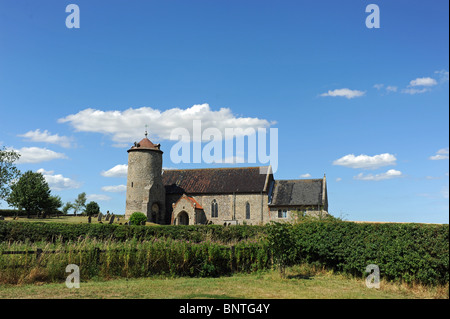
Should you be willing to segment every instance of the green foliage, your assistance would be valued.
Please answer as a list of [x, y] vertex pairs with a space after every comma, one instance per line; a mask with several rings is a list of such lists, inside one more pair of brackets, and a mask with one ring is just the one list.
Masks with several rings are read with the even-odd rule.
[[[416, 282], [433, 285], [449, 283], [448, 269], [449, 265], [449, 225], [401, 224], [360, 224], [348, 222], [333, 221], [325, 222], [316, 221], [300, 223], [292, 226], [288, 234], [295, 245], [289, 256], [296, 262], [300, 261], [324, 266], [333, 270], [358, 276], [368, 276], [365, 272], [366, 266], [370, 264], [379, 265], [381, 278], [394, 281], [401, 281], [409, 283]], [[271, 236], [269, 246], [283, 248], [284, 243], [290, 241], [282, 236], [277, 237]], [[274, 251], [274, 257], [281, 253]]]
[[45, 215], [44, 217], [49, 214], [58, 214], [60, 209], [62, 205], [62, 202], [61, 197], [56, 195], [57, 196], [49, 196], [49, 199], [44, 209], [44, 213]]
[[[275, 224], [263, 226], [238, 225], [225, 227], [220, 225], [133, 226], [101, 224], [71, 224], [57, 223], [0, 221], [0, 246], [15, 242], [25, 242], [31, 244], [40, 242], [65, 244], [87, 239], [91, 242], [114, 242], [117, 247], [121, 247], [121, 243], [128, 243], [126, 253], [130, 262], [126, 268], [116, 252], [111, 251], [108, 260], [119, 260], [117, 266], [112, 261], [108, 266], [114, 276], [118, 276], [124, 269], [128, 269], [128, 275], [151, 273], [170, 275], [209, 276], [222, 275], [232, 271], [247, 272], [270, 267], [272, 259], [281, 271], [286, 265], [306, 263], [361, 277], [366, 277], [365, 269], [368, 264], [375, 264], [379, 266], [381, 279], [411, 283], [416, 282], [430, 285], [445, 284], [449, 282], [449, 225], [401, 224], [361, 224], [331, 220], [329, 221], [307, 221], [296, 224]], [[133, 252], [130, 247], [147, 247], [144, 243], [155, 245], [147, 252]], [[235, 245], [235, 251], [219, 248], [230, 245]], [[138, 270], [140, 261], [145, 269]], [[105, 272], [102, 276], [106, 276], [107, 268], [103, 268]]]
[[67, 203], [63, 206], [62, 211], [64, 214], [68, 214], [69, 210], [72, 209], [73, 209], [73, 204], [70, 202], [65, 202]]
[[15, 209], [0, 209], [0, 216], [8, 217], [17, 216], [26, 216], [26, 211], [23, 211]]
[[90, 201], [86, 206], [85, 211], [84, 211], [87, 216], [91, 216], [96, 215], [100, 213], [100, 209], [99, 204], [94, 201]]
[[23, 241], [36, 242], [43, 241], [50, 242], [61, 241], [65, 242], [87, 237], [98, 240], [105, 240], [110, 239], [120, 241], [125, 241], [133, 238], [140, 241], [158, 238], [169, 238], [177, 240], [187, 240], [193, 242], [199, 242], [208, 240], [226, 243], [230, 243], [237, 242], [249, 239], [257, 239], [264, 236], [265, 226], [244, 226], [240, 225], [231, 227], [226, 227], [219, 225], [178, 225], [136, 226], [130, 227], [123, 225], [111, 224], [78, 224], [56, 223], [32, 222], [34, 223], [7, 221], [0, 221], [0, 242], [25, 242]]
[[18, 160], [20, 156], [20, 154], [12, 150], [7, 150], [4, 146], [0, 151], [0, 200], [6, 200], [11, 192], [10, 186], [13, 181], [20, 176], [20, 171], [15, 167], [14, 162]]
[[130, 216], [129, 221], [130, 225], [143, 225], [147, 220], [147, 216], [144, 214], [140, 212], [135, 212]]
[[[270, 259], [266, 258], [267, 252], [267, 245], [265, 241], [255, 242], [238, 242], [233, 249], [229, 246], [209, 241], [204, 241], [197, 243], [184, 240], [164, 239], [156, 239], [145, 241], [140, 241], [133, 239], [121, 242], [112, 240], [99, 241], [89, 238], [85, 238], [65, 243], [59, 242], [51, 245], [47, 243], [21, 244], [0, 243], [0, 283], [16, 284], [30, 279], [30, 271], [41, 274], [40, 281], [62, 281], [66, 279], [65, 267], [69, 264], [75, 264], [80, 267], [81, 279], [102, 278], [108, 279], [118, 277], [134, 278], [161, 275], [169, 276], [212, 277], [230, 274], [234, 272], [245, 272], [261, 270], [270, 268]], [[36, 250], [36, 248], [44, 249], [39, 261], [34, 254], [16, 255], [2, 255], [1, 250]], [[57, 251], [57, 253], [46, 253], [52, 251]]]
[[285, 267], [291, 265], [294, 260], [296, 252], [295, 248], [296, 244], [294, 240], [295, 238], [292, 233], [293, 228], [292, 224], [284, 223], [280, 223], [272, 222], [268, 228], [267, 232], [267, 236], [269, 247], [270, 248], [275, 262], [278, 266], [280, 270], [281, 275], [284, 276], [285, 274]]
[[37, 215], [51, 205], [50, 193], [50, 189], [42, 174], [28, 171], [22, 175], [18, 181], [11, 186], [11, 192], [7, 199], [8, 204], [19, 209], [23, 209], [27, 211], [28, 217], [30, 214]]
[[84, 208], [85, 208], [86, 204], [86, 193], [84, 192], [82, 193], [80, 193], [77, 198], [72, 205], [75, 215]]

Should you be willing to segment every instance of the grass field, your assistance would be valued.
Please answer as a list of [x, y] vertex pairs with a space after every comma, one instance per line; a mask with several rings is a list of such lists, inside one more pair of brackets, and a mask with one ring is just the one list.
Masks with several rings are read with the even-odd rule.
[[0, 299], [12, 298], [53, 299], [77, 299], [81, 298], [98, 299], [118, 299], [122, 298], [141, 299], [208, 299], [212, 298], [217, 299], [331, 299], [403, 299], [426, 298], [448, 298], [448, 287], [428, 288], [421, 286], [410, 287], [403, 285], [381, 282], [380, 289], [370, 289], [365, 286], [364, 279], [356, 279], [324, 271], [312, 271], [306, 266], [295, 266], [287, 270], [286, 278], [281, 278], [278, 272], [273, 270], [248, 274], [237, 274], [228, 277], [210, 278], [190, 278], [186, 277], [172, 278], [159, 277], [136, 279], [118, 279], [107, 281], [97, 281], [81, 282], [80, 288], [67, 288], [64, 283], [39, 284], [16, 286], [0, 286]]

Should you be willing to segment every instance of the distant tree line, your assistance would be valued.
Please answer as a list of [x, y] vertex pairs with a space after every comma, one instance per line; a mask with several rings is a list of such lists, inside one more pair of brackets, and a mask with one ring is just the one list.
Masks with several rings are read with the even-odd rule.
[[[61, 207], [63, 214], [68, 214], [71, 209], [75, 215], [81, 213], [90, 216], [100, 213], [100, 208], [98, 204], [92, 201], [86, 205], [86, 193], [80, 193], [73, 203], [67, 202], [64, 206], [60, 196], [52, 195], [50, 188], [42, 173], [36, 172], [29, 170], [22, 174], [14, 164], [20, 157], [19, 153], [13, 150], [9, 150], [4, 147], [0, 151], [0, 200], [4, 200], [12, 207], [18, 208], [14, 216], [25, 215], [28, 217], [35, 216], [45, 218], [51, 215], [57, 215], [61, 214]], [[2, 215], [7, 215], [11, 216], [11, 212], [6, 212]]]

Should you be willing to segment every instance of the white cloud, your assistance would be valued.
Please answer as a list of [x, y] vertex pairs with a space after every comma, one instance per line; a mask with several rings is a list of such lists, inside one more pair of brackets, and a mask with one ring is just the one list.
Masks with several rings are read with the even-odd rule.
[[353, 168], [376, 169], [383, 166], [394, 165], [396, 164], [396, 158], [394, 155], [387, 153], [371, 156], [365, 155], [363, 154], [356, 156], [354, 154], [350, 154], [338, 159], [333, 162], [333, 165], [337, 165], [342, 166]]
[[430, 77], [424, 77], [422, 78], [417, 78], [414, 80], [410, 81], [410, 87], [421, 86], [432, 86], [437, 85], [437, 81], [434, 79]]
[[326, 93], [321, 94], [321, 96], [344, 97], [345, 97], [348, 99], [352, 99], [352, 98], [364, 96], [366, 92], [365, 91], [353, 90], [346, 88], [342, 88], [344, 89], [336, 89], [332, 91], [330, 90]]
[[440, 79], [440, 83], [449, 81], [449, 71], [448, 71], [444, 69], [443, 70], [435, 71], [434, 73], [439, 75]]
[[384, 84], [374, 84], [376, 85], [372, 86], [378, 90], [381, 90], [379, 89], [383, 88]]
[[62, 153], [58, 153], [51, 150], [45, 148], [31, 147], [24, 147], [20, 149], [13, 149], [21, 155], [17, 162], [18, 164], [31, 163], [38, 163], [51, 160], [58, 159], [67, 159], [66, 155]]
[[337, 179], [336, 177], [336, 182], [338, 182], [342, 181], [342, 178], [338, 177]]
[[126, 192], [127, 187], [125, 186], [127, 185], [115, 185], [113, 186], [105, 186], [101, 188], [102, 190], [103, 191], [108, 192], [119, 193]]
[[108, 195], [98, 194], [89, 194], [91, 195], [87, 195], [86, 197], [88, 201], [107, 201], [111, 200], [111, 197], [107, 196]]
[[441, 149], [436, 152], [436, 155], [432, 156], [429, 157], [430, 160], [448, 160], [449, 158], [449, 149], [448, 147], [446, 148]]
[[413, 95], [417, 94], [421, 94], [430, 91], [430, 89], [426, 88], [419, 89], [409, 88], [405, 88], [407, 89], [402, 89], [402, 93]]
[[49, 186], [52, 190], [59, 191], [66, 189], [72, 189], [79, 188], [82, 184], [78, 182], [64, 176], [60, 174], [54, 174], [54, 171], [47, 171], [41, 168], [37, 170], [37, 172], [42, 174], [47, 182]]
[[356, 176], [354, 176], [354, 179], [358, 180], [371, 181], [379, 181], [384, 180], [401, 177], [403, 176], [402, 172], [401, 172], [397, 170], [391, 169], [387, 171], [387, 172], [374, 175], [370, 174], [365, 175], [361, 173]]
[[311, 176], [311, 174], [308, 173], [300, 175], [301, 178], [310, 178]]
[[102, 176], [107, 177], [127, 177], [127, 175], [128, 165], [126, 164], [121, 165], [119, 164], [110, 169], [106, 171], [102, 171], [101, 174]]
[[398, 88], [397, 86], [387, 86], [386, 89], [386, 91], [391, 92], [397, 92]]
[[70, 147], [70, 140], [68, 137], [64, 136], [60, 136], [57, 134], [52, 135], [46, 130], [42, 133], [39, 128], [38, 130], [28, 132], [18, 136], [23, 137], [24, 137], [28, 140], [34, 142], [42, 142], [56, 144], [66, 148]]
[[222, 108], [217, 111], [212, 110], [208, 104], [200, 104], [184, 109], [174, 108], [162, 111], [148, 107], [143, 107], [135, 109], [131, 108], [124, 111], [105, 111], [88, 108], [75, 114], [72, 114], [58, 120], [61, 123], [69, 123], [78, 131], [100, 133], [110, 135], [115, 143], [114, 146], [122, 147], [124, 143], [132, 143], [143, 136], [145, 125], [149, 125], [148, 129], [151, 136], [157, 140], [170, 140], [172, 131], [177, 128], [186, 128], [192, 134], [193, 120], [201, 120], [202, 130], [209, 128], [218, 128], [224, 137], [224, 128], [241, 128], [244, 130], [248, 128], [267, 128], [275, 123], [262, 119], [246, 117], [238, 117], [233, 114], [229, 108]]

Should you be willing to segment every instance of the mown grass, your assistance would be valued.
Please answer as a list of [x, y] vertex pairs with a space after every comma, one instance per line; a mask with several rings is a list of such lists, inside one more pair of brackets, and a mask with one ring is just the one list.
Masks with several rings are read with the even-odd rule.
[[315, 269], [307, 265], [289, 267], [284, 278], [280, 277], [279, 272], [274, 270], [268, 270], [247, 274], [242, 273], [214, 278], [199, 278], [179, 277], [169, 278], [160, 276], [134, 279], [117, 279], [106, 281], [99, 281], [93, 280], [81, 282], [80, 288], [67, 288], [64, 283], [55, 283], [47, 284], [39, 283], [23, 285], [0, 285], [0, 298], [5, 299], [9, 298], [18, 299], [24, 298], [41, 299], [163, 299], [242, 299], [388, 299], [441, 298], [448, 298], [448, 287], [433, 287], [400, 285], [381, 281], [380, 289], [366, 288], [364, 279], [352, 278], [320, 269]]

